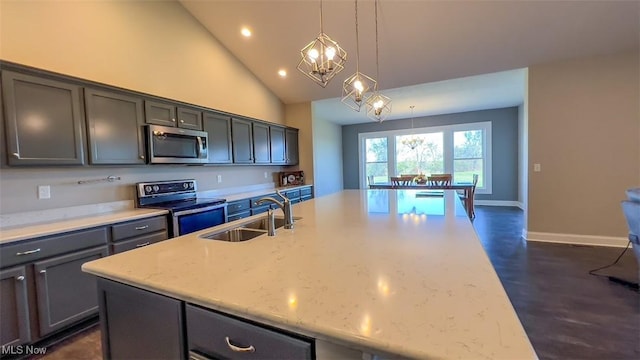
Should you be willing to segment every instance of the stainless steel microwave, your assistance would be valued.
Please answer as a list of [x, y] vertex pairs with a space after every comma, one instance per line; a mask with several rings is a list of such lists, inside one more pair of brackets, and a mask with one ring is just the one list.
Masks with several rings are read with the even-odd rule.
[[207, 132], [177, 128], [152, 125], [146, 125], [147, 150], [149, 162], [153, 164], [202, 164], [208, 162], [208, 137]]

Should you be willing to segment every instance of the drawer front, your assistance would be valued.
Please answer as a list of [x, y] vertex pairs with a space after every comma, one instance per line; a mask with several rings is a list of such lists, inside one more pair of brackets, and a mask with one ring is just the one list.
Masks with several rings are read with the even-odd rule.
[[233, 214], [246, 210], [250, 209], [251, 205], [251, 203], [250, 199], [242, 199], [244, 200], [232, 201], [234, 202], [229, 202], [227, 206], [227, 210], [228, 214]]
[[27, 241], [0, 247], [0, 263], [2, 267], [6, 267], [21, 263], [29, 262], [60, 254], [106, 244], [108, 240], [108, 236], [107, 227], [102, 227], [57, 235], [38, 240]]
[[269, 204], [258, 207], [255, 207], [251, 209], [251, 215], [254, 215], [267, 212], [269, 210], [270, 206]]
[[251, 216], [251, 211], [249, 210], [245, 211], [244, 211], [231, 215], [230, 214], [227, 218], [227, 222], [229, 222], [244, 218]]
[[[312, 359], [312, 342], [300, 339], [272, 330], [265, 328], [191, 305], [187, 305], [186, 309], [188, 346], [190, 351], [212, 358], [237, 359]], [[240, 352], [239, 348], [248, 348], [253, 345], [253, 351]]]
[[112, 245], [112, 253], [115, 254], [138, 248], [142, 247], [158, 242], [165, 240], [169, 237], [166, 231], [137, 237], [133, 239], [122, 241]]
[[275, 199], [280, 201], [282, 199], [274, 193], [270, 194], [267, 194], [262, 196], [251, 198], [251, 207], [253, 208], [262, 207], [269, 203], [264, 203], [260, 205], [257, 204], [257, 201], [262, 198], [269, 197], [271, 197]]
[[168, 229], [167, 228], [167, 218], [164, 216], [157, 216], [159, 217], [154, 217], [117, 224], [112, 226], [112, 240], [117, 241], [129, 238], [135, 236], [144, 235]]
[[310, 187], [306, 187], [308, 188], [304, 188], [300, 189], [300, 194], [302, 197], [307, 196], [311, 196], [312, 194], [312, 188]]
[[301, 201], [305, 201], [310, 200], [314, 197], [310, 196], [301, 196]]
[[287, 198], [292, 199], [299, 198], [300, 196], [300, 190], [292, 190], [284, 193]]

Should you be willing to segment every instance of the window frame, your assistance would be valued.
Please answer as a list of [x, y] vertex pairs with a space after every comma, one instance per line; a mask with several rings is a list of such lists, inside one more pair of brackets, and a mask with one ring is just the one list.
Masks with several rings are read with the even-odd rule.
[[363, 132], [358, 134], [358, 158], [359, 184], [360, 188], [367, 188], [368, 186], [366, 179], [366, 139], [387, 137], [387, 165], [389, 174], [396, 174], [396, 136], [429, 133], [443, 132], [443, 156], [445, 172], [453, 174], [454, 164], [454, 132], [478, 130], [482, 130], [483, 138], [483, 187], [476, 187], [476, 194], [492, 194], [492, 125], [491, 121], [438, 126], [369, 132]]

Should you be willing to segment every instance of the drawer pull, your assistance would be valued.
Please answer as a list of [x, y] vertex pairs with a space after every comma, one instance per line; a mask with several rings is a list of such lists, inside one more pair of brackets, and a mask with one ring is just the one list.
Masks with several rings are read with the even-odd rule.
[[135, 227], [135, 230], [143, 230], [149, 228], [149, 225], [143, 225], [145, 226], [141, 226]]
[[226, 342], [228, 346], [232, 351], [237, 352], [255, 352], [255, 350], [254, 346], [250, 345], [249, 347], [239, 347], [232, 344], [231, 343], [229, 337], [225, 337]]
[[28, 255], [31, 254], [36, 253], [41, 251], [41, 249], [39, 248], [36, 249], [23, 252], [19, 252], [15, 254], [18, 256]]
[[20, 281], [24, 281], [25, 277], [21, 275], [15, 278], [17, 279], [15, 280]]
[[46, 272], [46, 269], [42, 269], [44, 270], [40, 270], [39, 273], [42, 274], [46, 274], [47, 270]]
[[146, 243], [137, 244], [136, 247], [142, 247], [146, 246], [150, 244], [150, 242], [144, 242]]

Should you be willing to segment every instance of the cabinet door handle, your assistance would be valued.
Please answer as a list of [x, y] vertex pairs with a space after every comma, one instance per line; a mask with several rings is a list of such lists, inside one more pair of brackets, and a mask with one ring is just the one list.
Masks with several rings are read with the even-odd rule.
[[20, 158], [20, 154], [18, 152], [15, 152], [11, 155], [14, 157], [19, 159]]
[[19, 252], [15, 254], [18, 256], [28, 255], [31, 254], [36, 253], [41, 251], [41, 249], [39, 248], [36, 249], [22, 252]]
[[46, 272], [46, 269], [42, 269], [44, 270], [40, 270], [39, 273], [42, 274], [46, 274], [47, 270]]
[[20, 281], [24, 281], [25, 277], [21, 275], [15, 278], [17, 279], [15, 280]]
[[140, 155], [139, 158], [141, 159], [145, 159], [145, 156], [144, 155]]
[[149, 225], [143, 225], [145, 226], [141, 226], [135, 227], [135, 230], [143, 230], [149, 228]]
[[146, 246], [150, 244], [150, 242], [144, 242], [146, 243], [137, 244], [136, 247], [142, 247]]
[[249, 347], [239, 347], [232, 344], [231, 343], [229, 337], [225, 337], [226, 342], [228, 346], [232, 351], [237, 352], [255, 352], [255, 350], [254, 346], [250, 345]]
[[180, 120], [180, 123], [185, 123], [185, 121], [184, 120]]
[[174, 118], [171, 119], [172, 122], [176, 122], [176, 119]]

